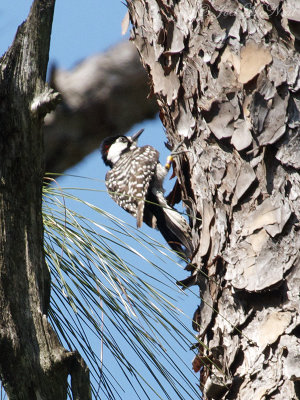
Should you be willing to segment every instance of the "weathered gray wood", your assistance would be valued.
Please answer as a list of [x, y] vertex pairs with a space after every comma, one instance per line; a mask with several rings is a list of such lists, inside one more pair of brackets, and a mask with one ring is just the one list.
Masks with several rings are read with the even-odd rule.
[[[27, 20], [19, 27], [13, 44], [0, 60], [0, 230], [0, 378], [10, 399], [35, 400], [47, 399], [64, 400], [67, 395], [67, 375], [81, 376], [81, 382], [89, 383], [88, 371], [77, 353], [67, 352], [61, 345], [47, 319], [47, 314], [50, 296], [50, 275], [44, 260], [42, 210], [42, 181], [44, 172], [42, 122], [46, 113], [53, 109], [58, 99], [58, 94], [48, 88], [45, 82], [52, 22], [55, 0], [34, 0]], [[74, 399], [90, 399], [89, 384], [82, 385], [86, 390], [74, 389]]]
[[153, 90], [157, 97], [162, 121], [172, 144], [182, 143], [180, 155], [176, 159], [177, 173], [192, 216], [191, 221], [197, 250], [192, 261], [196, 268], [203, 301], [197, 315], [199, 338], [205, 345], [199, 347], [199, 362], [203, 367], [201, 383], [206, 398], [255, 400], [271, 398], [275, 400], [296, 399], [299, 394], [299, 364], [296, 347], [299, 342], [300, 310], [295, 281], [299, 274], [300, 234], [299, 117], [300, 61], [297, 31], [299, 27], [298, 2], [292, 0], [251, 2], [214, 0], [210, 1], [182, 0], [176, 3], [165, 0], [128, 0], [133, 29], [132, 36], [151, 79]]

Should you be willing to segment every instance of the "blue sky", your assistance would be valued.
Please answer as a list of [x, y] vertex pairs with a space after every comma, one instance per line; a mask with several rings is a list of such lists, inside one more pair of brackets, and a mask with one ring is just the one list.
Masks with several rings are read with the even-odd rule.
[[[57, 0], [54, 17], [49, 64], [55, 62], [57, 67], [68, 69], [90, 55], [104, 51], [121, 40], [127, 40], [121, 34], [121, 22], [126, 12], [126, 7], [118, 0], [87, 0], [83, 1], [65, 0]], [[84, 199], [100, 207], [105, 205], [105, 210], [130, 223], [135, 224], [133, 218], [117, 206], [105, 192], [104, 178], [107, 168], [103, 165], [99, 152], [95, 151], [67, 173], [96, 179], [92, 186], [102, 191], [99, 195], [94, 192], [83, 193]], [[26, 18], [32, 2], [28, 0], [2, 0], [0, 7], [0, 54], [4, 53], [12, 42], [18, 25]], [[151, 144], [161, 152], [161, 161], [164, 162], [168, 153], [163, 144], [165, 139], [162, 125], [158, 118], [152, 121], [147, 121], [132, 128], [129, 133], [133, 133], [141, 128], [146, 128], [139, 141], [140, 145]], [[191, 294], [187, 296], [181, 296], [178, 306], [185, 312], [192, 317], [198, 303], [197, 297]], [[60, 179], [60, 186], [77, 186], [82, 185], [82, 180], [66, 176]], [[143, 231], [158, 240], [164, 242], [159, 233], [154, 231], [147, 227], [143, 226]], [[191, 364], [193, 354], [186, 348], [186, 352], [178, 349], [187, 364]], [[188, 274], [179, 269], [174, 271], [174, 266], [170, 265], [170, 268], [178, 279], [184, 278]], [[121, 400], [132, 400], [136, 398], [133, 392], [128, 388]], [[197, 379], [191, 374], [190, 378], [197, 386]]]

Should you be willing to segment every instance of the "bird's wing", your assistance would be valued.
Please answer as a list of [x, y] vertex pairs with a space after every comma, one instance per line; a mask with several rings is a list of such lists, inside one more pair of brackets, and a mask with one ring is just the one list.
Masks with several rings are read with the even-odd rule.
[[[106, 183], [109, 194], [122, 208], [137, 218], [137, 226], [140, 227], [143, 221], [145, 198], [152, 178], [155, 172], [157, 163], [158, 163], [159, 154], [157, 150], [150, 146], [146, 146], [142, 147], [138, 147], [132, 151], [124, 154], [110, 171], [108, 171], [106, 178]], [[123, 171], [120, 173], [115, 171]]]

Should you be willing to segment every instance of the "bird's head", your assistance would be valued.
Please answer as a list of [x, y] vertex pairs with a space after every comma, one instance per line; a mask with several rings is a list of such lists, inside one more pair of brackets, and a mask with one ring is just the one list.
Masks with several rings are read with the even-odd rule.
[[105, 164], [111, 167], [115, 164], [124, 153], [137, 147], [137, 141], [139, 137], [144, 130], [145, 129], [138, 130], [138, 132], [131, 136], [125, 136], [121, 135], [108, 137], [103, 140], [100, 147], [100, 151], [102, 156], [102, 158]]

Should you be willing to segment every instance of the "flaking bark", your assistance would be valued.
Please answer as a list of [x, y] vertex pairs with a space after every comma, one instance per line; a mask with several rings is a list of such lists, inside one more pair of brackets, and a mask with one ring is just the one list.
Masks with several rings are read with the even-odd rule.
[[300, 4], [295, 0], [250, 2], [213, 0], [209, 1], [183, 0], [179, 2], [164, 0], [127, 0], [133, 27], [132, 36], [151, 81], [160, 109], [160, 115], [172, 145], [183, 142], [176, 163], [183, 199], [188, 207], [196, 250], [192, 262], [196, 268], [192, 272], [200, 287], [201, 304], [194, 316], [202, 345], [193, 366], [197, 370], [201, 369], [200, 385], [206, 399], [298, 399], [300, 390], [299, 345], [300, 311], [299, 307], [300, 189], [299, 164], [300, 157], [299, 124], [300, 57], [299, 48]]

